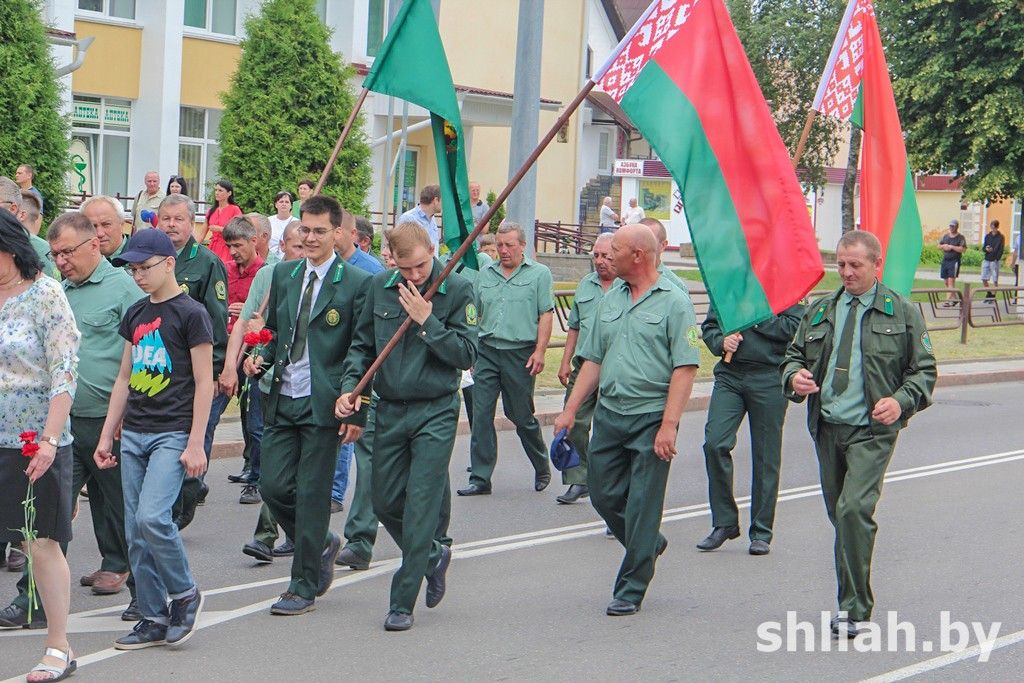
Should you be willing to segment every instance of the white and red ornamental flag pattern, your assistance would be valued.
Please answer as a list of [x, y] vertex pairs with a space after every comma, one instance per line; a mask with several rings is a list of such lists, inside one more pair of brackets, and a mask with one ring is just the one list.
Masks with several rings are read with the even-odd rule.
[[864, 66], [864, 16], [874, 17], [874, 10], [871, 0], [853, 0], [848, 6], [818, 89], [812, 108], [825, 115], [834, 116], [844, 121], [849, 119], [852, 114], [858, 97]]

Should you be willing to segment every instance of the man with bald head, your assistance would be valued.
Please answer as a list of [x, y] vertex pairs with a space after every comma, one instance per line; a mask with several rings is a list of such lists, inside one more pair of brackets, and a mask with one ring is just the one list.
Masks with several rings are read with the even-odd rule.
[[618, 229], [612, 241], [612, 259], [620, 280], [612, 284], [599, 305], [591, 331], [579, 355], [585, 360], [563, 412], [555, 421], [554, 430], [572, 429], [581, 404], [599, 388], [589, 449], [588, 478], [592, 503], [626, 551], [606, 613], [612, 617], [638, 613], [653, 574], [656, 558], [667, 549], [667, 540], [659, 532], [670, 463], [675, 455], [680, 417], [688, 399], [699, 362], [699, 332], [690, 298], [656, 270], [657, 242], [647, 226], [631, 225]]
[[599, 216], [599, 233], [609, 233], [614, 232], [618, 224], [619, 217], [612, 208], [612, 199], [609, 195], [603, 198]]

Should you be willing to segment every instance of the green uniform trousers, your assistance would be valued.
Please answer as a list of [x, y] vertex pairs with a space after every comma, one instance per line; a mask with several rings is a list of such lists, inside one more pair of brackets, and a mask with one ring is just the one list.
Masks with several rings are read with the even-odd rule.
[[310, 397], [294, 399], [283, 395], [279, 397], [276, 417], [266, 423], [261, 462], [261, 492], [272, 516], [294, 542], [295, 548], [288, 591], [305, 599], [315, 599], [318, 586], [321, 557], [328, 536], [331, 488], [336, 461], [338, 438], [337, 429], [318, 426], [314, 422]]
[[523, 448], [537, 473], [550, 472], [546, 449], [539, 423], [535, 417], [534, 394], [535, 379], [524, 366], [533, 352], [533, 346], [516, 349], [497, 349], [481, 341], [474, 371], [474, 420], [471, 432], [471, 468], [469, 483], [489, 487], [497, 459], [497, 441], [494, 418], [498, 396], [501, 395], [504, 413], [514, 423]]
[[[356, 481], [344, 530], [346, 547], [368, 562], [372, 561], [372, 555], [378, 528], [378, 518], [373, 509], [372, 489], [373, 447], [376, 422], [376, 407], [378, 399], [375, 395], [370, 404], [367, 422], [363, 435], [355, 444]], [[444, 545], [451, 547], [453, 541], [448, 535], [451, 507], [450, 483], [446, 480], [441, 512], [439, 517], [435, 539]]]
[[783, 424], [788, 403], [784, 395], [778, 369], [766, 367], [763, 371], [724, 367], [720, 363], [715, 372], [715, 382], [709, 406], [705, 431], [704, 455], [709, 484], [709, 495], [713, 527], [739, 526], [739, 515], [733, 492], [733, 464], [732, 451], [736, 445], [738, 431], [745, 413], [748, 417], [752, 458], [751, 500], [749, 539], [771, 542], [779, 482]]
[[897, 432], [876, 434], [867, 426], [852, 426], [827, 423], [823, 419], [819, 424], [815, 444], [818, 456], [822, 489], [828, 517], [835, 529], [834, 555], [838, 586], [838, 607], [854, 620], [861, 621], [870, 619], [874, 603], [870, 582], [871, 559], [877, 526], [873, 516], [881, 491], [883, 477], [893, 452], [897, 436]]
[[435, 399], [418, 401], [391, 401], [382, 399], [377, 403], [376, 418], [385, 427], [375, 433], [373, 442], [372, 493], [374, 511], [403, 553], [402, 565], [392, 578], [390, 610], [412, 614], [424, 576], [431, 574], [440, 559], [442, 544], [436, 539], [445, 493], [449, 489], [448, 468], [459, 421], [460, 401], [455, 393]]
[[278, 525], [268, 505], [265, 501], [261, 506], [260, 509], [254, 540], [259, 541], [271, 548], [273, 548], [279, 536]]
[[589, 450], [588, 482], [591, 502], [626, 552], [616, 579], [613, 592], [614, 597], [637, 605], [641, 604], [654, 573], [657, 552], [668, 541], [659, 533], [670, 464], [654, 455], [654, 441], [662, 420], [662, 411], [637, 415], [620, 415], [608, 409], [599, 402], [594, 414], [593, 433]]
[[[597, 402], [599, 392], [595, 391], [584, 400], [577, 411], [574, 424], [568, 435], [568, 439], [576, 448], [580, 456], [580, 464], [562, 472], [562, 482], [566, 485], [587, 485], [587, 476], [588, 446], [590, 438], [591, 422]], [[579, 370], [583, 363], [583, 358], [576, 356], [571, 361], [573, 369], [569, 377], [564, 400], [567, 401], [573, 389]]]

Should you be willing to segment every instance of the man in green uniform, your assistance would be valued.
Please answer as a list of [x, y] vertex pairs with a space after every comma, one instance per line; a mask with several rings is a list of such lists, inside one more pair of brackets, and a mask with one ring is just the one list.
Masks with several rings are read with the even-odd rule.
[[873, 517], [882, 483], [899, 431], [914, 413], [929, 406], [936, 377], [935, 360], [923, 317], [914, 305], [876, 279], [882, 265], [881, 247], [875, 235], [853, 230], [842, 237], [837, 246], [837, 263], [843, 286], [833, 294], [812, 304], [801, 322], [782, 366], [782, 378], [788, 399], [798, 402], [809, 396], [808, 426], [816, 448], [827, 515], [835, 530], [835, 564], [838, 583], [838, 615], [832, 619], [832, 634], [853, 638], [864, 629], [857, 624], [870, 619], [874, 601], [870, 585], [870, 570], [876, 527]]
[[266, 328], [274, 335], [261, 356], [247, 358], [244, 365], [247, 376], [261, 374], [264, 357], [272, 365], [275, 378], [267, 401], [261, 455], [261, 493], [273, 517], [295, 543], [290, 586], [271, 608], [271, 614], [298, 615], [315, 609], [314, 599], [326, 593], [333, 579], [333, 564], [340, 548], [340, 539], [328, 530], [331, 487], [335, 468], [339, 427], [344, 438], [352, 442], [360, 436], [365, 419], [360, 412], [341, 422], [334, 416], [334, 404], [341, 391], [342, 362], [350, 346], [355, 324], [364, 301], [371, 276], [342, 262], [333, 251], [335, 236], [342, 223], [342, 209], [335, 199], [318, 194], [303, 202], [300, 232], [304, 235], [305, 260], [278, 264], [274, 269], [266, 315]]
[[[576, 352], [584, 346], [593, 324], [593, 319], [601, 300], [615, 279], [611, 248], [612, 233], [602, 233], [597, 238], [592, 250], [594, 271], [582, 279], [577, 287], [568, 319], [568, 332], [558, 375], [560, 382], [566, 387], [565, 402], [570, 397], [583, 360]], [[573, 428], [567, 437], [580, 454], [580, 465], [562, 472], [563, 483], [569, 487], [563, 494], [556, 497], [556, 501], [561, 504], [572, 504], [582, 497], [590, 496], [587, 481], [587, 448], [590, 437], [590, 426], [597, 399], [596, 393], [587, 397], [578, 410]]]
[[372, 486], [374, 510], [403, 552], [402, 564], [392, 579], [390, 610], [383, 627], [390, 631], [405, 631], [413, 625], [412, 613], [423, 577], [427, 576], [426, 605], [434, 608], [444, 596], [446, 572], [452, 552], [435, 538], [448, 480], [448, 467], [459, 420], [459, 388], [462, 371], [470, 369], [476, 359], [476, 312], [471, 283], [455, 273], [449, 275], [429, 302], [421, 294], [438, 279], [443, 267], [433, 258], [433, 246], [426, 232], [416, 223], [401, 223], [386, 235], [398, 269], [379, 273], [373, 278], [345, 364], [342, 396], [337, 400], [336, 415], [344, 419], [358, 409], [359, 398], [350, 393], [407, 316], [414, 322], [375, 374], [375, 388], [377, 394], [376, 417], [386, 428], [376, 431], [372, 445]]
[[688, 297], [656, 271], [656, 241], [646, 226], [628, 225], [615, 232], [612, 245], [614, 266], [622, 282], [616, 282], [603, 297], [581, 355], [585, 360], [563, 413], [554, 422], [555, 431], [572, 428], [578, 411], [585, 398], [600, 388], [589, 451], [588, 474], [591, 502], [626, 551], [613, 589], [613, 599], [605, 611], [612, 617], [638, 613], [654, 571], [656, 558], [667, 548], [667, 540], [659, 532], [670, 463], [675, 455], [679, 421], [688, 400], [699, 361], [698, 334], [694, 309]]
[[478, 358], [474, 372], [474, 418], [471, 433], [471, 472], [469, 485], [457, 493], [463, 496], [491, 494], [491, 479], [497, 459], [497, 439], [493, 421], [499, 392], [505, 414], [514, 424], [523, 447], [535, 470], [534, 489], [539, 492], [545, 489], [550, 482], [551, 473], [543, 438], [535, 413], [533, 394], [536, 376], [543, 370], [553, 322], [553, 284], [550, 269], [525, 256], [526, 239], [524, 230], [516, 223], [506, 222], [499, 226], [496, 241], [500, 259], [479, 272], [475, 288], [480, 327]]
[[713, 355], [724, 357], [714, 368], [715, 381], [707, 416], [704, 447], [713, 529], [697, 546], [702, 551], [715, 550], [728, 540], [739, 536], [739, 515], [733, 492], [733, 468], [732, 451], [736, 444], [736, 435], [745, 413], [748, 417], [752, 452], [752, 469], [749, 544], [748, 552], [752, 555], [769, 554], [778, 490], [783, 424], [788, 403], [783, 393], [779, 370], [783, 357], [804, 312], [804, 306], [794, 305], [771, 319], [736, 333], [724, 335], [715, 310], [711, 308], [702, 326], [704, 342]]
[[[191, 199], [181, 194], [171, 194], [164, 198], [158, 210], [158, 228], [167, 234], [178, 253], [175, 266], [175, 275], [181, 290], [205, 307], [211, 318], [213, 334], [213, 377], [218, 377], [223, 370], [228, 337], [227, 326], [227, 275], [223, 262], [207, 248], [199, 244], [194, 237], [195, 206]], [[175, 521], [179, 529], [183, 529], [192, 521], [197, 506], [205, 500], [209, 490], [202, 478], [186, 477], [178, 500], [175, 505]], [[222, 392], [218, 386], [213, 399], [204, 442], [207, 461], [210, 458], [215, 430], [231, 396]]]

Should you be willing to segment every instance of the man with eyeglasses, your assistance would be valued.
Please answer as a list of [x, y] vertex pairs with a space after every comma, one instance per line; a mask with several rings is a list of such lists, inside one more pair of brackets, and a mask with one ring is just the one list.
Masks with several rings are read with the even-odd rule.
[[[227, 275], [223, 262], [207, 248], [199, 244], [194, 237], [195, 205], [189, 197], [179, 194], [170, 194], [162, 201], [158, 210], [158, 228], [168, 236], [177, 252], [175, 263], [175, 276], [182, 292], [204, 305], [212, 321], [213, 333], [213, 377], [218, 377], [223, 370], [228, 337], [227, 324]], [[175, 521], [179, 529], [184, 529], [194, 518], [196, 507], [204, 501], [210, 490], [201, 477], [186, 477], [179, 500], [175, 505]], [[207, 460], [210, 458], [215, 429], [232, 396], [215, 387], [204, 443]]]
[[118, 256], [123, 251], [127, 241], [124, 234], [124, 217], [121, 204], [111, 196], [97, 195], [86, 199], [80, 207], [80, 212], [90, 220], [97, 233], [100, 251], [109, 261]]
[[[17, 218], [21, 212], [22, 206], [21, 190], [17, 184], [6, 176], [0, 176], [0, 207], [9, 211]], [[45, 240], [33, 234], [26, 227], [26, 232], [33, 247], [43, 264], [43, 273], [59, 280], [59, 273], [55, 266], [46, 256], [50, 250], [49, 245]]]

